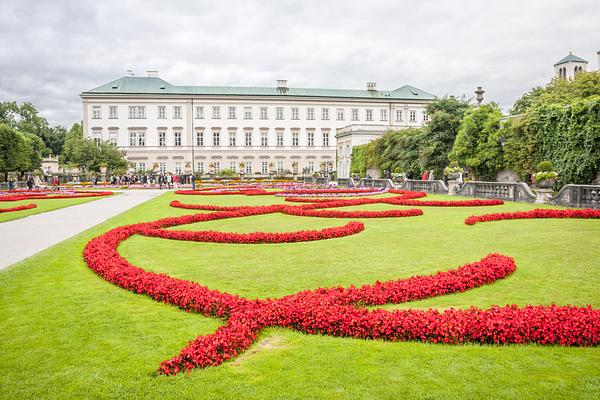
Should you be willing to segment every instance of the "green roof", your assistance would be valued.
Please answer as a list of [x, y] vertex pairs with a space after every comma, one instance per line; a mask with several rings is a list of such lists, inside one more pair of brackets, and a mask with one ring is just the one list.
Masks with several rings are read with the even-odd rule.
[[151, 95], [163, 94], [170, 95], [195, 95], [218, 96], [270, 96], [293, 97], [317, 97], [378, 99], [413, 100], [434, 100], [434, 95], [409, 85], [405, 85], [392, 91], [368, 90], [333, 89], [299, 88], [290, 87], [286, 89], [279, 89], [275, 87], [240, 87], [218, 86], [179, 86], [173, 85], [158, 77], [141, 77], [126, 76], [82, 93], [82, 95], [103, 95], [107, 94], [126, 95], [132, 94]]
[[587, 61], [581, 58], [570, 53], [568, 55], [559, 61], [555, 64], [553, 65], [555, 66], [566, 63], [573, 62], [587, 63]]

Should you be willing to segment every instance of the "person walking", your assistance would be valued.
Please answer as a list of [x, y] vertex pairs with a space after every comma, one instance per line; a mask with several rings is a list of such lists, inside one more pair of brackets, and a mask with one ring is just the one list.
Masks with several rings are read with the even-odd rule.
[[27, 187], [29, 191], [33, 191], [32, 190], [34, 186], [34, 181], [32, 176], [30, 174], [26, 182]]
[[178, 190], [179, 178], [179, 176], [177, 175], [173, 175], [172, 179], [173, 181], [173, 186], [175, 190]]
[[425, 181], [429, 180], [429, 172], [426, 170], [425, 170], [422, 175], [422, 179], [421, 180]]

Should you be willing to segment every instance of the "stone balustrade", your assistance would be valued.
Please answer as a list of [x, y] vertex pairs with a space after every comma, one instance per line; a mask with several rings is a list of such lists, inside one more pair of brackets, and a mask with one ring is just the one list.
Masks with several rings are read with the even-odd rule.
[[493, 182], [471, 181], [463, 184], [463, 185], [455, 194], [459, 196], [474, 197], [499, 199], [511, 201], [527, 202], [531, 203], [536, 201], [536, 196], [531, 190], [527, 184], [523, 182]]
[[413, 191], [425, 192], [431, 194], [448, 194], [448, 187], [443, 180], [414, 180], [406, 179], [400, 186], [401, 190], [402, 189]]
[[600, 209], [600, 185], [584, 185], [568, 184], [563, 186], [562, 187], [556, 196], [550, 198], [550, 202], [554, 204], [582, 208], [589, 208]]

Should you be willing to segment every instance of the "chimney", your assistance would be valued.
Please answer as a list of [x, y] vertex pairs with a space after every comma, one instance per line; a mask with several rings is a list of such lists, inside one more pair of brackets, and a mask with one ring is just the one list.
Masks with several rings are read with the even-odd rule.
[[287, 90], [288, 86], [287, 85], [287, 80], [283, 79], [279, 79], [278, 81], [277, 79], [277, 89], [286, 90]]
[[370, 91], [375, 91], [376, 89], [376, 82], [367, 82], [367, 90]]
[[157, 70], [146, 70], [148, 78], [149, 77], [159, 77], [159, 71]]
[[134, 74], [133, 70], [129, 69], [127, 70], [126, 71], [126, 76], [134, 76]]

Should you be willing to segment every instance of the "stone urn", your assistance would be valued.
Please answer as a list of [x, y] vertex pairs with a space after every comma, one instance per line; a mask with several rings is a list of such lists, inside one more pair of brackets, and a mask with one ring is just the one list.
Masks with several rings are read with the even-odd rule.
[[460, 173], [458, 172], [452, 172], [447, 175], [447, 179], [450, 180], [458, 180], [460, 176]]
[[539, 189], [550, 189], [556, 184], [556, 180], [554, 179], [545, 179], [543, 180], [538, 181], [535, 183], [535, 187]]

